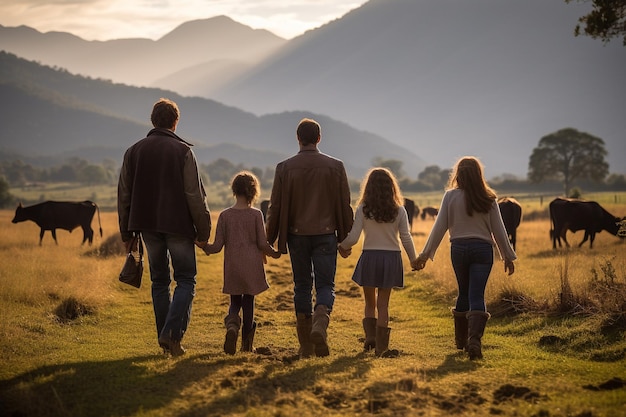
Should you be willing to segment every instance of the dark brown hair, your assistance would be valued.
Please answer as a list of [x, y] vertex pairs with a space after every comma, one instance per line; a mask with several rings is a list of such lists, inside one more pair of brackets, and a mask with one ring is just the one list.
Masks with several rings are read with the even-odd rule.
[[318, 122], [312, 119], [304, 118], [299, 123], [297, 130], [297, 135], [298, 139], [302, 145], [316, 144], [321, 136], [321, 128]]
[[253, 204], [257, 199], [260, 194], [260, 187], [258, 178], [252, 173], [247, 171], [242, 171], [235, 175], [231, 183], [231, 188], [234, 196], [240, 195], [245, 197], [249, 204]]
[[487, 183], [484, 178], [482, 164], [476, 157], [467, 156], [460, 159], [455, 165], [452, 170], [448, 185], [448, 189], [456, 188], [464, 190], [465, 194], [466, 211], [469, 216], [472, 216], [473, 212], [486, 213], [490, 210], [497, 196], [495, 192]]
[[172, 129], [176, 124], [180, 116], [180, 112], [176, 103], [171, 100], [165, 98], [161, 98], [154, 104], [151, 116], [151, 122], [155, 128], [159, 128]]
[[380, 223], [394, 222], [398, 214], [398, 208], [403, 205], [403, 198], [398, 184], [395, 177], [391, 171], [385, 168], [372, 168], [365, 177], [361, 187], [361, 194], [358, 203], [363, 205], [363, 211], [365, 218], [372, 219]]

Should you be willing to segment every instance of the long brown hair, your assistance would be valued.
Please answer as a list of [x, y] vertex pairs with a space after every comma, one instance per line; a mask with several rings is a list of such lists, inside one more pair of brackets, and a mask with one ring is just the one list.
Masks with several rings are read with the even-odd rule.
[[365, 218], [369, 218], [381, 223], [393, 222], [396, 218], [398, 214], [398, 207], [403, 205], [403, 198], [399, 187], [395, 177], [391, 171], [385, 168], [372, 168], [366, 176], [361, 187], [361, 194], [358, 203], [363, 205], [363, 210]]
[[494, 201], [497, 197], [495, 192], [486, 182], [483, 175], [483, 168], [481, 162], [475, 157], [469, 156], [465, 156], [458, 161], [453, 168], [448, 184], [448, 189], [458, 188], [464, 190], [465, 194], [466, 211], [469, 216], [472, 216], [473, 212], [486, 213], [490, 210]]

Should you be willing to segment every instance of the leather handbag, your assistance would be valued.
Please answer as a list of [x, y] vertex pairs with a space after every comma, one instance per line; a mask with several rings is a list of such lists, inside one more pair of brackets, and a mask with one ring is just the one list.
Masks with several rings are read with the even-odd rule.
[[[119, 281], [140, 289], [142, 279], [143, 269], [143, 249], [142, 240], [140, 234], [136, 234], [132, 239], [130, 246], [131, 250], [127, 255], [124, 265], [120, 273], [119, 277]], [[131, 249], [138, 246], [138, 253], [135, 255]]]

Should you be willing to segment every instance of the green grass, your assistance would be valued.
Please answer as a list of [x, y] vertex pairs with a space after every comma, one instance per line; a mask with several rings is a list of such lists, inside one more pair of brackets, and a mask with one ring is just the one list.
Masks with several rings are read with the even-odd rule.
[[[156, 341], [148, 275], [139, 291], [116, 282], [123, 255], [109, 257], [85, 256], [89, 248], [80, 246], [81, 233], [58, 232], [58, 248], [47, 234], [42, 247], [37, 246], [39, 229], [32, 223], [10, 224], [11, 211], [0, 212], [0, 298], [0, 416], [233, 416], [451, 416], [616, 417], [625, 415], [626, 387], [607, 390], [591, 389], [615, 378], [626, 381], [626, 341], [622, 327], [603, 328], [599, 315], [553, 314], [547, 306], [542, 310], [491, 318], [483, 338], [485, 360], [471, 361], [454, 348], [452, 319], [449, 310], [454, 300], [454, 281], [444, 241], [434, 262], [421, 272], [406, 272], [404, 289], [393, 291], [391, 301], [391, 347], [401, 350], [399, 358], [382, 359], [361, 351], [363, 303], [360, 290], [350, 279], [359, 251], [338, 263], [336, 303], [329, 330], [330, 357], [294, 360], [297, 350], [289, 259], [285, 256], [266, 265], [271, 288], [257, 298], [256, 319], [259, 325], [254, 345], [267, 353], [225, 355], [222, 350], [228, 297], [221, 293], [223, 255], [199, 256], [198, 286], [190, 326], [183, 343], [188, 354], [176, 359], [164, 357]], [[613, 236], [600, 233], [593, 248], [552, 251], [546, 232], [547, 221], [527, 222], [520, 231], [516, 274], [506, 278], [499, 263], [493, 270], [488, 289], [489, 303], [495, 303], [506, 287], [552, 306], [560, 288], [559, 271], [564, 260], [569, 258], [569, 274], [575, 294], [582, 294], [595, 268], [611, 257], [618, 285], [625, 283], [624, 246]], [[92, 311], [68, 322], [55, 315], [58, 306], [72, 297]], [[104, 237], [95, 239], [95, 248], [116, 234], [117, 215], [109, 212], [103, 214]], [[425, 240], [432, 221], [418, 221], [413, 232], [418, 250]]]

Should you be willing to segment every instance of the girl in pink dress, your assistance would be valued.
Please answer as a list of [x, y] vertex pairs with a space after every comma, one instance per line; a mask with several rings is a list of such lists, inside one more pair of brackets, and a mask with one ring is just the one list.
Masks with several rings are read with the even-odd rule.
[[[259, 209], [252, 207], [260, 193], [259, 181], [253, 173], [242, 171], [233, 178], [231, 188], [236, 201], [234, 205], [222, 211], [219, 215], [214, 242], [204, 248], [205, 254], [217, 253], [224, 248], [224, 280], [223, 293], [230, 295], [230, 304], [228, 314], [225, 319], [226, 332], [224, 350], [227, 354], [235, 354], [239, 329], [242, 328], [242, 336], [241, 351], [253, 352], [253, 343], [256, 327], [254, 320], [254, 306], [255, 296], [269, 288], [265, 274], [264, 264], [266, 261], [265, 254], [277, 259], [281, 255], [267, 241], [262, 213]], [[239, 313], [243, 309], [243, 326]]]

